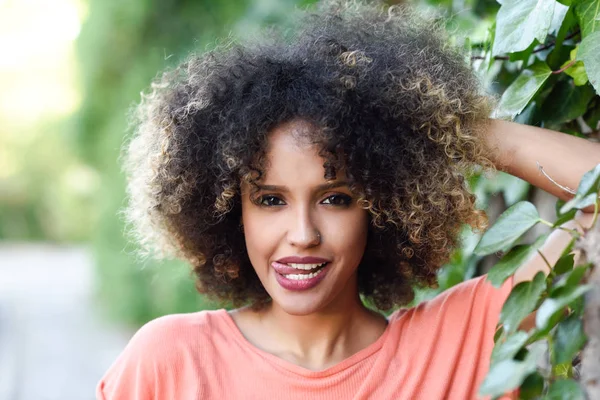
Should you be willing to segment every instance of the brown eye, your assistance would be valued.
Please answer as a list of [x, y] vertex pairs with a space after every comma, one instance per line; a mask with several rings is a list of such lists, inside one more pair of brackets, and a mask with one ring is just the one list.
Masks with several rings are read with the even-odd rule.
[[[259, 205], [267, 207], [283, 205], [285, 204], [281, 199], [276, 196], [270, 195], [264, 195], [266, 196], [261, 196], [259, 200]], [[277, 202], [280, 202], [284, 204], [280, 204]]]
[[337, 194], [335, 195], [330, 196], [323, 201], [324, 204], [329, 204], [337, 206], [346, 206], [350, 204], [352, 200], [350, 196], [346, 195]]

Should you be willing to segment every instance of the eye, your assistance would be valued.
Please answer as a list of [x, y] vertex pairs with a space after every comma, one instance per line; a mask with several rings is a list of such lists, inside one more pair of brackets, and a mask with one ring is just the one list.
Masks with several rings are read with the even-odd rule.
[[[260, 197], [258, 203], [259, 205], [268, 207], [284, 205], [285, 204], [281, 199], [276, 196], [272, 195], [266, 195]], [[282, 204], [278, 204], [278, 202], [284, 203]]]
[[341, 194], [338, 194], [327, 197], [323, 202], [323, 204], [329, 204], [339, 206], [346, 206], [350, 204], [352, 200], [350, 196]]

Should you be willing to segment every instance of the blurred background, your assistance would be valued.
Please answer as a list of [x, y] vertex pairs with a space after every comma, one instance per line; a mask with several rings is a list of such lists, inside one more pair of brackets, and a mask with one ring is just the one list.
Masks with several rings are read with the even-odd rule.
[[[246, 35], [267, 24], [285, 24], [294, 8], [312, 5], [311, 0], [0, 0], [0, 400], [94, 399], [94, 386], [140, 325], [160, 315], [216, 307], [197, 295], [186, 265], [176, 262], [141, 262], [133, 256], [135, 245], [126, 241], [122, 222], [116, 213], [125, 205], [124, 182], [117, 159], [126, 129], [126, 112], [159, 71], [181, 60], [191, 49], [204, 49], [220, 37]], [[494, 0], [414, 1], [414, 4], [445, 17], [456, 46], [470, 46], [488, 43], [498, 5]], [[518, 179], [501, 174], [494, 179], [472, 176], [469, 182], [492, 219], [510, 204], [525, 198], [544, 197]], [[451, 263], [440, 272], [440, 289], [420, 291], [416, 302], [432, 296], [446, 288], [485, 271], [485, 262], [469, 253], [478, 239], [465, 231], [465, 246], [456, 253]], [[515, 77], [492, 67], [483, 69], [481, 76], [500, 90]]]

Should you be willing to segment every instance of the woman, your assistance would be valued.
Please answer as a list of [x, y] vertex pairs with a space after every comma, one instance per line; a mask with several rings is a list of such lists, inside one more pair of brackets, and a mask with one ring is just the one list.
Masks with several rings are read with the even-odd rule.
[[[486, 119], [493, 107], [459, 53], [447, 46], [442, 30], [401, 9], [340, 2], [301, 17], [295, 35], [272, 35], [256, 44], [232, 45], [190, 59], [158, 79], [136, 110], [135, 133], [127, 149], [125, 164], [129, 179], [130, 205], [126, 213], [145, 249], [159, 256], [177, 256], [192, 264], [199, 292], [239, 308], [166, 316], [147, 323], [136, 334], [96, 388], [99, 399], [474, 399], [487, 371], [500, 310], [512, 287], [545, 267], [535, 259], [497, 290], [481, 277], [467, 281], [414, 308], [396, 310], [388, 319], [371, 308], [384, 311], [408, 304], [414, 296], [412, 286], [435, 286], [436, 272], [457, 245], [462, 224], [481, 230], [487, 224], [484, 212], [474, 209], [475, 198], [466, 188], [463, 175], [475, 166], [507, 171], [565, 200], [569, 196], [538, 173], [536, 160], [561, 184], [575, 188], [582, 175], [600, 161], [600, 146], [577, 138], [537, 128]], [[553, 233], [543, 249], [552, 263], [559, 256], [549, 251], [569, 242], [566, 232]]]

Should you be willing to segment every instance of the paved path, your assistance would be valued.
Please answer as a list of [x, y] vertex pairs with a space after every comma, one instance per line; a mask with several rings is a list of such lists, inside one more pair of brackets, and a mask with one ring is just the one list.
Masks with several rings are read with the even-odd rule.
[[94, 391], [96, 383], [125, 345], [132, 332], [114, 327], [102, 321], [93, 303], [94, 273], [90, 256], [84, 248], [62, 247], [40, 244], [0, 243], [0, 400], [79, 400], [94, 399]]

